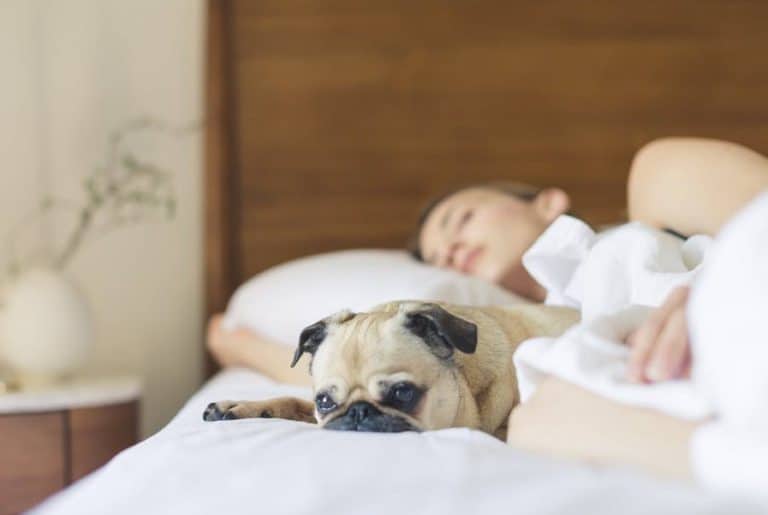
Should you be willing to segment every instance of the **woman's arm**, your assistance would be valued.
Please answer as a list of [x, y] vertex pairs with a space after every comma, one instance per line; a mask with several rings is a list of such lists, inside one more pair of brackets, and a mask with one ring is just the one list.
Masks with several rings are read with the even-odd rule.
[[521, 449], [596, 464], [634, 467], [659, 476], [678, 479], [690, 479], [688, 445], [690, 437], [696, 427], [696, 423], [685, 421], [651, 410], [620, 404], [589, 392], [570, 383], [551, 377], [544, 380], [531, 398], [513, 410], [508, 423], [508, 444]]
[[207, 344], [208, 348], [218, 363], [224, 367], [231, 366], [238, 366], [250, 368], [269, 377], [274, 380], [304, 386], [311, 385], [306, 356], [300, 360], [293, 369], [289, 365], [293, 356], [293, 349], [284, 344], [266, 339], [246, 330], [227, 331], [221, 325], [222, 315], [214, 315], [209, 322], [207, 338]]
[[[544, 380], [532, 397], [513, 411], [508, 422], [508, 442], [517, 448], [593, 463], [632, 466], [659, 475], [677, 478], [690, 478], [688, 447], [690, 438], [697, 425], [652, 410], [623, 405], [591, 393], [570, 383], [551, 377]], [[655, 141], [641, 149], [634, 159], [628, 185], [629, 219], [687, 234], [704, 233], [714, 235], [739, 210], [761, 191], [768, 189], [768, 158], [742, 146], [715, 140], [676, 138]], [[639, 381], [668, 379], [684, 371], [687, 336], [684, 317], [688, 290], [682, 289], [674, 292], [653, 318], [631, 337], [633, 353], [630, 365], [630, 376]]]
[[668, 138], [654, 141], [643, 147], [636, 155], [633, 161], [628, 182], [628, 204], [630, 220], [643, 222], [656, 227], [669, 228], [686, 235], [704, 233], [714, 236], [728, 219], [760, 192], [768, 188], [768, 158], [744, 146], [723, 141], [691, 138]]
[[[630, 218], [658, 227], [670, 228], [684, 234], [704, 233], [714, 235], [719, 231], [723, 224], [760, 192], [768, 188], [768, 159], [745, 147], [723, 141], [687, 138], [660, 139], [647, 145], [636, 154], [630, 173], [628, 191]], [[683, 288], [672, 292], [666, 301], [628, 340], [631, 350], [628, 374], [630, 379], [639, 382], [651, 382], [667, 380], [685, 375], [690, 364], [688, 334], [685, 312], [687, 301], [687, 289]]]

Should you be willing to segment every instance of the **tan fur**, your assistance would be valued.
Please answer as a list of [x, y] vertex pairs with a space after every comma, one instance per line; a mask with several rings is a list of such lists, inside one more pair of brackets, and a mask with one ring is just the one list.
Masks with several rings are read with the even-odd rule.
[[[475, 428], [503, 438], [508, 415], [520, 399], [512, 359], [514, 351], [523, 340], [539, 336], [557, 336], [578, 321], [578, 312], [569, 308], [529, 305], [481, 308], [412, 301], [397, 301], [378, 306], [366, 313], [355, 314], [342, 312], [327, 318], [327, 334], [314, 357], [312, 367], [314, 392], [330, 391], [341, 409], [325, 418], [314, 412], [321, 427], [356, 401], [368, 401], [383, 412], [402, 417], [419, 429], [427, 430], [451, 427], [466, 427]], [[406, 315], [429, 304], [437, 304], [453, 315], [476, 324], [478, 329], [478, 340], [475, 353], [467, 354], [455, 350], [450, 360], [442, 360], [433, 354], [423, 340], [405, 328]], [[383, 395], [389, 386], [400, 381], [409, 381], [427, 389], [416, 411], [407, 415], [381, 403]], [[219, 403], [221, 409], [236, 410], [236, 416], [256, 416], [274, 402], [276, 416], [281, 416], [289, 410], [277, 408], [286, 404], [285, 399], [255, 403], [253, 409], [246, 403]], [[305, 414], [315, 409], [312, 403], [295, 398], [294, 412]]]

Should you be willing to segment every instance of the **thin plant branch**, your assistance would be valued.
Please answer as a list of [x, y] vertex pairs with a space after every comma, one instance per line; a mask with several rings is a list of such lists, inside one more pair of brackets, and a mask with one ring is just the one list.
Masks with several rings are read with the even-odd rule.
[[19, 251], [17, 243], [22, 231], [33, 223], [61, 209], [76, 213], [76, 223], [68, 234], [60, 251], [45, 257], [55, 268], [64, 268], [83, 245], [122, 227], [158, 220], [169, 220], [175, 216], [176, 201], [172, 174], [148, 161], [141, 159], [124, 147], [131, 136], [146, 132], [154, 132], [176, 138], [182, 137], [199, 130], [203, 124], [198, 122], [174, 126], [148, 117], [130, 121], [109, 133], [104, 162], [82, 181], [85, 200], [80, 208], [72, 202], [56, 198], [45, 199], [37, 209], [14, 226], [5, 239], [9, 255], [6, 260], [4, 274], [0, 272], [0, 282], [7, 276], [9, 280], [20, 272], [24, 258]]

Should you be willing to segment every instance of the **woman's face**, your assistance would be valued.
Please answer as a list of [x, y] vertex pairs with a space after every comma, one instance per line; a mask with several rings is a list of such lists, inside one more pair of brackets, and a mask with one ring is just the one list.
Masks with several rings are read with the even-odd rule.
[[451, 195], [436, 205], [425, 221], [420, 236], [420, 249], [426, 262], [437, 266], [450, 268], [500, 284], [516, 281], [510, 275], [522, 270], [522, 256], [555, 218], [568, 209], [568, 197], [563, 191], [556, 189], [543, 190], [533, 201], [526, 201], [502, 192], [487, 188], [478, 187], [465, 189]]

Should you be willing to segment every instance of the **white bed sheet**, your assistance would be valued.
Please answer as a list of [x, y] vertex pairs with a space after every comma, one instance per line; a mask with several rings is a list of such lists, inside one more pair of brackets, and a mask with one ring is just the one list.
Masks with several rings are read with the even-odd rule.
[[709, 514], [762, 513], [761, 508], [735, 499], [722, 498], [693, 487], [659, 481], [624, 470], [598, 468], [559, 462], [517, 451], [478, 431], [454, 429], [416, 434], [354, 434], [320, 430], [309, 424], [274, 419], [203, 422], [200, 414], [210, 401], [227, 399], [257, 399], [283, 395], [309, 396], [309, 390], [277, 384], [245, 370], [228, 370], [216, 376], [197, 392], [162, 431], [115, 457], [111, 462], [32, 511], [41, 515], [66, 514], [207, 514], [222, 513], [370, 515], [381, 514], [562, 514], [661, 514], [704, 513]]

